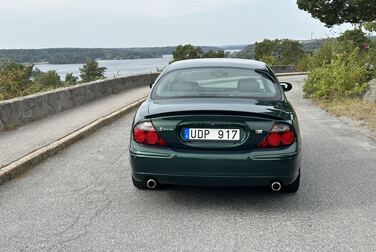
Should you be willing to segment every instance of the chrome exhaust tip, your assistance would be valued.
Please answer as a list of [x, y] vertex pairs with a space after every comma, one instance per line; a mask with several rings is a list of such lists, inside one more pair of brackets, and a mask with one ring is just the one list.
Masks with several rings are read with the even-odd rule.
[[280, 191], [282, 187], [281, 183], [276, 181], [275, 183], [274, 181], [271, 185], [271, 189], [276, 192]]
[[157, 181], [153, 179], [148, 179], [150, 180], [147, 180], [146, 184], [148, 189], [155, 189], [157, 186]]

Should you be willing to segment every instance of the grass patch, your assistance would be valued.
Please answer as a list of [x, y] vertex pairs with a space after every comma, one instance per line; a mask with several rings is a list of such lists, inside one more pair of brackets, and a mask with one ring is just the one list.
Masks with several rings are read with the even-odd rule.
[[336, 116], [344, 116], [364, 122], [369, 129], [370, 129], [375, 136], [376, 132], [376, 104], [358, 99], [336, 100], [332, 101], [315, 99], [314, 103], [320, 106], [327, 111], [332, 114]]

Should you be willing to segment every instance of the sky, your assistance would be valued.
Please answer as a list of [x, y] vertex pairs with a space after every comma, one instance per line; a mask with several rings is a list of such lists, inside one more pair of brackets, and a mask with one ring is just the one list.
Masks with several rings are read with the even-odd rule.
[[0, 48], [41, 48], [64, 47], [136, 47], [176, 45], [180, 44], [211, 45], [215, 46], [237, 44], [248, 44], [265, 39], [287, 38], [302, 40], [313, 38], [323, 38], [337, 36], [342, 32], [351, 28], [350, 24], [327, 29], [325, 25], [297, 7], [296, 0], [0, 0]]

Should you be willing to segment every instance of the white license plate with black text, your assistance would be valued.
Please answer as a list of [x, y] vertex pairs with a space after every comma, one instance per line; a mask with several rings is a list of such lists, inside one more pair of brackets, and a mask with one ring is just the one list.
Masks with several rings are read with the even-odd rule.
[[220, 140], [227, 141], [239, 141], [240, 139], [240, 129], [223, 129], [201, 128], [185, 128], [184, 131], [184, 140], [213, 140], [222, 141]]

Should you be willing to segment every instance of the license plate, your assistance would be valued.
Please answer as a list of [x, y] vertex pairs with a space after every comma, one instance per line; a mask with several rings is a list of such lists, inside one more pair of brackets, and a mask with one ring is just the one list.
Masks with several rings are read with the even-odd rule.
[[240, 129], [223, 129], [201, 128], [185, 128], [184, 131], [184, 140], [207, 140], [228, 141], [239, 141], [240, 139]]

